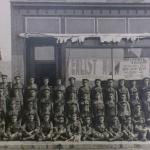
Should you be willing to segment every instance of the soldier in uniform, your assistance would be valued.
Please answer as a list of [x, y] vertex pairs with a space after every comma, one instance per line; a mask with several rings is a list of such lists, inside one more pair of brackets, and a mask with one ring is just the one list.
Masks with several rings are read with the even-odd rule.
[[66, 126], [64, 125], [66, 125], [64, 119], [64, 115], [62, 114], [60, 114], [56, 117], [58, 118], [53, 120], [55, 120], [55, 123], [53, 131], [53, 141], [59, 140], [57, 141], [63, 141], [67, 140]]
[[44, 89], [43, 87], [43, 94], [41, 98], [39, 100], [39, 108], [38, 106], [39, 110], [39, 114], [40, 114], [44, 111], [46, 110], [44, 109], [48, 109], [50, 114], [51, 114], [52, 117], [53, 111], [53, 104], [50, 91], [51, 91], [49, 87], [45, 87]]
[[19, 76], [15, 76], [14, 81], [15, 81], [12, 86], [12, 90], [15, 89], [17, 89], [19, 94], [20, 100], [23, 101], [24, 87], [23, 83], [21, 83], [21, 77]]
[[109, 141], [123, 140], [122, 139], [123, 134], [121, 130], [121, 125], [117, 116], [114, 116], [110, 118], [111, 122], [110, 120], [108, 128], [110, 139], [109, 137]]
[[126, 121], [126, 117], [127, 118], [131, 115], [131, 111], [129, 103], [127, 100], [126, 94], [122, 94], [122, 95], [119, 102], [118, 103], [118, 115], [121, 123], [122, 125], [125, 119]]
[[65, 87], [62, 83], [62, 80], [61, 79], [57, 79], [56, 84], [56, 86], [54, 88], [54, 92], [58, 93], [56, 92], [58, 91], [62, 91], [63, 95], [65, 92]]
[[118, 100], [119, 102], [122, 98], [121, 99], [122, 95], [126, 94], [124, 95], [126, 95], [126, 99], [129, 103], [130, 99], [130, 95], [128, 90], [129, 89], [125, 87], [125, 80], [124, 79], [120, 79], [119, 81], [118, 92], [117, 91], [118, 95]]
[[7, 80], [8, 75], [7, 77], [7, 75], [2, 75], [2, 81], [0, 85], [0, 86], [3, 90], [4, 96], [8, 99], [9, 98], [10, 86]]
[[143, 80], [143, 85], [141, 89], [141, 95], [142, 99], [144, 99], [145, 93], [146, 92], [149, 90], [150, 90], [150, 84], [149, 86], [150, 79], [147, 77], [146, 76]]
[[6, 140], [6, 136], [7, 138], [5, 131], [6, 124], [5, 117], [6, 117], [3, 112], [3, 111], [0, 110], [0, 141], [5, 140]]
[[145, 118], [143, 113], [141, 109], [141, 105], [139, 104], [138, 103], [135, 107], [133, 115], [132, 114], [134, 128], [134, 132], [137, 136], [138, 140], [140, 140], [145, 141], [146, 139], [147, 133], [147, 129], [145, 127]]
[[[107, 93], [110, 95], [106, 96], [109, 98], [106, 100], [105, 106], [106, 110], [105, 108], [106, 112], [106, 118], [108, 124], [109, 122], [110, 121], [112, 117], [116, 116], [118, 112], [117, 105], [114, 95], [114, 93], [112, 92]], [[116, 119], [115, 117], [114, 119]]]
[[124, 123], [122, 125], [122, 129], [123, 137], [125, 140], [129, 140], [132, 141], [136, 139], [136, 137], [133, 132], [133, 126], [131, 117], [129, 115], [128, 119], [127, 117], [125, 121], [124, 119]]
[[49, 111], [44, 112], [42, 113], [42, 117], [40, 127], [40, 139], [46, 141], [52, 140], [53, 132], [53, 125], [50, 119], [51, 116], [49, 115], [51, 115]]
[[27, 91], [32, 90], [33, 89], [37, 91], [38, 89], [37, 84], [35, 82], [35, 78], [33, 77], [31, 77], [27, 86]]
[[13, 94], [8, 104], [8, 106], [10, 102], [11, 104], [11, 101], [15, 101], [16, 103], [16, 108], [19, 113], [21, 113], [23, 106], [23, 100], [21, 96], [20, 98], [19, 90], [17, 88], [13, 88]]
[[36, 92], [38, 92], [34, 89], [30, 89], [29, 92], [29, 94], [27, 98], [25, 99], [24, 104], [25, 110], [27, 106], [30, 101], [32, 101], [34, 105], [34, 109], [38, 110], [37, 109], [37, 101], [38, 103]]
[[14, 113], [13, 111], [10, 115], [10, 121], [8, 123], [7, 130], [6, 131], [8, 140], [12, 141], [21, 140], [22, 138], [22, 132], [21, 123], [19, 119], [18, 121], [18, 113], [14, 111]]
[[82, 81], [82, 85], [79, 89], [78, 93], [79, 107], [81, 115], [82, 115], [83, 112], [82, 112], [84, 109], [85, 105], [88, 105], [90, 109], [90, 93], [89, 80], [87, 79], [83, 79]]
[[6, 114], [7, 100], [5, 96], [4, 97], [4, 92], [2, 88], [0, 88], [0, 111], [4, 113], [2, 114]]
[[29, 140], [39, 140], [40, 136], [39, 138], [40, 124], [36, 119], [35, 117], [35, 113], [34, 111], [30, 111], [27, 115], [26, 113], [27, 117], [26, 115], [26, 120], [24, 122], [22, 126], [22, 133], [23, 139], [24, 141]]
[[131, 100], [135, 98], [135, 94], [138, 94], [138, 89], [137, 88], [136, 81], [134, 80], [132, 81], [131, 82], [131, 86], [129, 90], [130, 96], [130, 100], [133, 101]]
[[66, 88], [65, 98], [67, 102], [68, 101], [69, 101], [72, 96], [72, 93], [74, 93], [75, 98], [77, 101], [77, 92], [78, 94], [77, 89], [75, 84], [76, 80], [74, 77], [70, 77], [69, 80], [70, 85]]
[[109, 138], [109, 133], [105, 125], [104, 120], [104, 116], [97, 116], [97, 118], [94, 123], [94, 129], [98, 132], [100, 133], [101, 137], [99, 140], [108, 140]]
[[117, 91], [114, 87], [114, 83], [113, 79], [108, 79], [107, 82], [107, 87], [105, 91], [105, 96], [106, 102], [108, 98], [109, 100], [109, 93], [113, 94], [114, 98], [114, 99], [116, 102], [117, 104], [118, 100], [118, 96]]
[[64, 106], [65, 104], [63, 92], [64, 91], [58, 90], [56, 92], [56, 97], [54, 101], [54, 108], [55, 112], [54, 116], [56, 117], [53, 117], [57, 119], [57, 115], [61, 115], [60, 114], [64, 115], [65, 111], [64, 110]]
[[81, 141], [81, 134], [82, 128], [81, 127], [81, 123], [77, 117], [77, 115], [75, 112], [72, 116], [72, 120], [70, 120], [70, 121], [67, 125], [67, 133], [68, 137], [67, 141], [72, 141], [77, 142]]

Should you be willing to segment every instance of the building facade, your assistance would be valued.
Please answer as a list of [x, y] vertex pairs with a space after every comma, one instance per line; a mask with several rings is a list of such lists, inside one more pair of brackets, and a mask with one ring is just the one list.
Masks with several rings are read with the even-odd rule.
[[93, 80], [96, 78], [100, 78], [103, 80], [110, 78], [118, 79], [123, 78], [129, 80], [137, 79], [138, 80], [150, 75], [150, 59], [149, 61], [150, 53], [150, 41], [149, 37], [150, 27], [150, 3], [143, 2], [141, 3], [116, 3], [112, 1], [111, 3], [105, 2], [87, 2], [80, 1], [76, 2], [56, 1], [38, 1], [34, 0], [30, 1], [24, 0], [13, 0], [11, 3], [11, 15], [12, 37], [12, 76], [21, 75], [24, 81], [28, 81], [29, 77], [34, 76], [39, 84], [41, 84], [41, 80], [45, 77], [49, 77], [52, 83], [55, 83], [55, 78], [62, 78], [65, 82], [69, 76], [73, 76], [80, 80], [83, 78], [87, 78]]

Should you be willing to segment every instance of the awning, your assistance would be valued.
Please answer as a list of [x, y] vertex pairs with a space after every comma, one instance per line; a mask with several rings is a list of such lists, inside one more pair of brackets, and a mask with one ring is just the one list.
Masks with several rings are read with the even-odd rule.
[[125, 39], [129, 40], [134, 41], [146, 38], [150, 38], [150, 33], [133, 34], [59, 34], [43, 33], [21, 33], [20, 32], [19, 37], [23, 38], [27, 38], [44, 37], [49, 37], [57, 39], [57, 43], [64, 43], [68, 41], [69, 39], [72, 42], [80, 42], [78, 43], [85, 42], [83, 41], [87, 38], [99, 38], [100, 40], [100, 42], [119, 42], [123, 39]]

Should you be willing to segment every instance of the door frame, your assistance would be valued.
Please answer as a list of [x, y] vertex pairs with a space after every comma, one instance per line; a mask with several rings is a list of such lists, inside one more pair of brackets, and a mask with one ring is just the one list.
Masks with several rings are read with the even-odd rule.
[[[59, 43], [58, 45], [56, 39], [52, 38], [38, 38], [40, 37], [36, 38], [37, 37], [33, 38], [28, 38], [26, 41], [26, 78], [25, 76], [27, 83], [28, 81], [31, 76], [35, 76], [35, 71], [33, 71], [35, 67], [34, 68], [35, 62], [33, 59], [34, 57], [34, 48], [39, 46], [39, 47], [46, 46], [54, 46], [54, 49], [55, 61], [52, 61], [51, 63], [55, 63], [56, 65], [56, 78], [58, 77], [60, 73], [59, 71], [61, 70], [61, 65], [59, 64], [61, 64], [60, 60], [61, 55], [59, 55], [60, 53]], [[49, 61], [45, 61], [45, 62], [49, 62], [49, 63], [51, 62]], [[42, 61], [40, 62], [42, 63]], [[43, 62], [44, 64], [44, 60]]]

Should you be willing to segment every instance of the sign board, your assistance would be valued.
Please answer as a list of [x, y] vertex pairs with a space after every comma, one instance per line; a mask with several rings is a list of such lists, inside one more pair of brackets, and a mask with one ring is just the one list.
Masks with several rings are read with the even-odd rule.
[[121, 60], [120, 61], [117, 65], [115, 64], [116, 60], [114, 60], [114, 65], [115, 63], [114, 68], [114, 79], [118, 79], [122, 78], [128, 80], [134, 80], [143, 79], [145, 77], [149, 77], [150, 73], [150, 62], [149, 58], [125, 58]]
[[[145, 77], [149, 77], [150, 75], [150, 59], [148, 58], [132, 58], [114, 59], [113, 62], [113, 66], [112, 64], [110, 59], [101, 59], [93, 58], [83, 59], [77, 58], [79, 59], [74, 58], [69, 60], [68, 75], [69, 76], [74, 76], [77, 80], [81, 80], [84, 78], [86, 78], [93, 81], [94, 80], [98, 78], [102, 80], [106, 80], [113, 77], [113, 78], [117, 80], [119, 79], [134, 80], [142, 79]], [[111, 69], [113, 67], [113, 76]]]
[[[85, 59], [81, 59], [77, 58], [79, 59], [70, 59], [69, 62], [68, 74], [69, 76], [73, 76], [78, 80], [83, 80], [81, 79], [86, 78], [90, 80], [94, 80], [98, 78], [101, 79], [105, 80], [106, 79], [111, 78], [110, 71], [108, 71], [106, 70], [110, 70], [110, 58], [108, 63], [108, 59], [105, 64], [104, 66], [104, 61], [101, 59], [91, 58]], [[109, 67], [105, 67], [105, 65], [107, 66]], [[106, 64], [109, 63], [108, 65]]]

